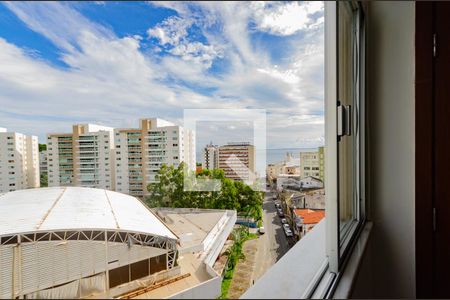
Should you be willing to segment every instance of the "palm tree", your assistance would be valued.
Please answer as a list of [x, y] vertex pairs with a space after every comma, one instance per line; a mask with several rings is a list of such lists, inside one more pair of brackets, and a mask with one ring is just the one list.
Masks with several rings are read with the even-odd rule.
[[247, 235], [246, 229], [241, 226], [241, 227], [234, 229], [231, 234], [232, 240], [234, 241], [233, 245], [224, 252], [224, 253], [228, 258], [228, 260], [227, 269], [230, 270], [234, 268], [239, 260], [241, 259], [245, 259], [245, 255], [242, 252], [242, 247]]

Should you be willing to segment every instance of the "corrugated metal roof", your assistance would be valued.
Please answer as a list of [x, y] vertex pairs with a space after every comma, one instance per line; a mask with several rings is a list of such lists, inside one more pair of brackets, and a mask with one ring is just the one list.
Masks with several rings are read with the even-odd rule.
[[3, 235], [34, 231], [47, 231], [73, 229], [109, 229], [141, 232], [176, 239], [176, 235], [143, 204], [137, 199], [131, 196], [111, 191], [100, 189], [77, 187], [52, 187], [46, 188], [29, 189], [11, 192], [0, 195], [0, 235]]

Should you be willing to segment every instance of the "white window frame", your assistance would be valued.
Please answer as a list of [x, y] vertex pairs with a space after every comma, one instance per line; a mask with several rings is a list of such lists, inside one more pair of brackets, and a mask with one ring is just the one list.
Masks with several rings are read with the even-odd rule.
[[[360, 177], [358, 178], [360, 201], [356, 201], [356, 222], [352, 222], [344, 240], [339, 240], [339, 208], [338, 155], [337, 121], [338, 80], [337, 23], [337, 3], [325, 1], [325, 127], [325, 178], [326, 218], [317, 225], [289, 251], [250, 288], [241, 298], [331, 298], [341, 279], [345, 278], [348, 271], [344, 269], [349, 261], [349, 265], [355, 265], [354, 261], [362, 258], [361, 250], [357, 257], [351, 252], [358, 242], [360, 250], [367, 245], [367, 234], [360, 235], [365, 224], [365, 158], [365, 116], [359, 117], [359, 146], [360, 156], [357, 162]], [[365, 112], [365, 68], [365, 38], [363, 29], [360, 36], [360, 70], [359, 74], [360, 96], [360, 114]], [[284, 284], [280, 286], [272, 283], [283, 277]], [[358, 6], [362, 18], [363, 12], [360, 3], [352, 2]], [[351, 288], [347, 285], [347, 291]]]
[[359, 128], [357, 138], [358, 144], [355, 156], [357, 170], [355, 174], [358, 191], [358, 199], [354, 202], [355, 219], [351, 221], [343, 236], [339, 222], [339, 198], [339, 184], [338, 147], [337, 126], [338, 120], [337, 116], [338, 86], [338, 22], [338, 2], [325, 2], [325, 131], [325, 138], [326, 142], [325, 153], [325, 181], [326, 215], [326, 251], [328, 259], [328, 272], [339, 276], [344, 268], [353, 247], [366, 221], [366, 210], [365, 142], [365, 46], [365, 29], [363, 8], [360, 3], [349, 2], [353, 7], [357, 7], [356, 22], [358, 36], [359, 56], [353, 59], [358, 59], [357, 66], [359, 68], [356, 89], [358, 105], [357, 124]]

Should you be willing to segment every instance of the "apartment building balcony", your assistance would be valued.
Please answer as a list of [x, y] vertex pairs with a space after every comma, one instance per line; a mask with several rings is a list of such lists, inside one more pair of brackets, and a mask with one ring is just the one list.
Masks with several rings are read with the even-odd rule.
[[60, 148], [59, 150], [58, 148], [58, 153], [59, 155], [64, 154], [71, 154], [73, 153], [73, 149], [71, 148]]
[[71, 148], [73, 145], [73, 143], [71, 142], [58, 142], [57, 145], [58, 148]]
[[166, 132], [164, 131], [148, 131], [147, 134], [148, 136], [146, 138], [149, 136], [151, 137], [158, 136], [165, 136], [166, 134]]
[[128, 169], [135, 169], [137, 170], [142, 168], [142, 164], [130, 164], [129, 162], [128, 167]]
[[142, 163], [142, 160], [140, 156], [138, 157], [140, 158], [128, 158], [128, 163]]
[[93, 135], [88, 135], [90, 136], [78, 136], [78, 139], [75, 141], [80, 142], [89, 141], [93, 141], [97, 140], [97, 136]]
[[129, 187], [130, 189], [135, 190], [142, 190], [143, 186], [142, 182], [141, 184], [130, 184]]
[[70, 159], [66, 158], [61, 158], [57, 161], [61, 164], [67, 163], [71, 164], [73, 163], [73, 159], [71, 157]]
[[80, 146], [82, 147], [77, 146], [76, 153], [94, 153], [98, 152], [99, 148], [100, 147], [86, 147]]
[[126, 134], [128, 138], [133, 137], [137, 137], [141, 136], [142, 133], [139, 131], [137, 132], [127, 132]]
[[163, 136], [147, 136], [143, 139], [148, 143], [149, 142], [163, 142], [167, 141], [167, 137]]
[[130, 189], [129, 191], [130, 195], [135, 196], [143, 196], [144, 194], [145, 193], [141, 190], [134, 190]]
[[159, 144], [157, 145], [153, 144], [149, 144], [147, 147], [147, 149], [166, 149], [167, 146], [164, 144]]

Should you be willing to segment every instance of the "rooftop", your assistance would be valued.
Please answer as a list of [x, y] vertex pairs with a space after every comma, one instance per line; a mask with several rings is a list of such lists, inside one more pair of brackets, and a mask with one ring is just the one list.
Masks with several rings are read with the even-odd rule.
[[178, 238], [156, 215], [137, 199], [131, 196], [111, 191], [100, 189], [77, 187], [52, 187], [50, 188], [42, 188], [22, 190], [6, 193], [0, 196], [0, 235], [8, 235], [27, 232], [61, 230], [85, 229], [114, 230], [121, 230], [145, 233], [174, 239]]
[[183, 208], [155, 208], [156, 213], [173, 232], [179, 237], [180, 243], [180, 250], [181, 250], [201, 245], [206, 237], [226, 213], [226, 210], [199, 209]]
[[302, 218], [304, 224], [316, 224], [320, 222], [325, 216], [325, 211], [323, 210], [300, 209], [294, 209], [294, 214]]

